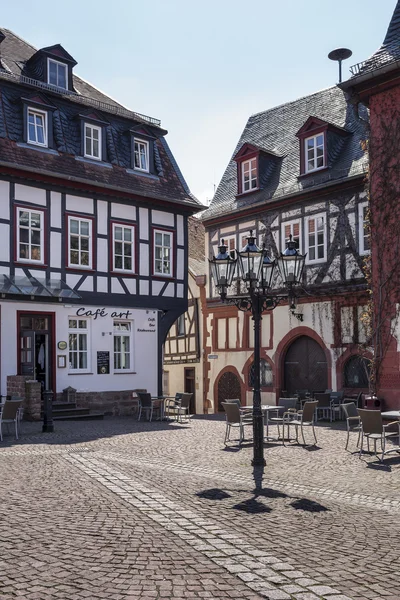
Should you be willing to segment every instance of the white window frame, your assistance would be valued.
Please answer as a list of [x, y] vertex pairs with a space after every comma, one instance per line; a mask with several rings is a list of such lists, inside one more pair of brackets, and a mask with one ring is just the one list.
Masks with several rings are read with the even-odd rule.
[[[359, 204], [358, 207], [359, 231], [359, 255], [366, 255], [370, 254], [370, 249], [364, 247], [365, 228], [364, 227], [365, 222], [364, 217], [364, 209], [368, 207], [368, 202], [366, 201]], [[369, 234], [369, 240], [371, 244], [371, 239]]]
[[[113, 321], [113, 373], [129, 373], [134, 371], [133, 340], [133, 331], [134, 329], [132, 321], [124, 320], [117, 320], [117, 319]], [[129, 337], [129, 357], [130, 361], [129, 368], [115, 368], [115, 358], [116, 354], [115, 345], [115, 337]], [[129, 330], [116, 330], [115, 328], [117, 324], [129, 325]], [[122, 355], [122, 351], [118, 353]]]
[[[76, 269], [92, 269], [93, 259], [93, 223], [92, 219], [79, 217], [78, 216], [68, 215], [68, 267]], [[84, 222], [89, 223], [89, 232], [88, 236], [82, 235], [79, 230], [78, 234], [73, 233], [73, 237], [78, 237], [79, 241], [78, 246], [79, 246], [78, 251], [80, 259], [81, 257], [81, 238], [88, 238], [89, 241], [88, 246], [88, 265], [84, 265], [80, 263], [76, 264], [71, 262], [71, 250], [77, 250], [71, 248], [71, 220], [78, 221], [79, 223]]]
[[[248, 193], [257, 189], [258, 189], [258, 161], [257, 157], [253, 157], [253, 158], [246, 160], [241, 163], [241, 176], [242, 190], [241, 188], [242, 193]], [[245, 166], [248, 166], [249, 170], [249, 188], [245, 190]], [[255, 171], [255, 177], [251, 176], [253, 171]], [[254, 167], [251, 166], [254, 161]]]
[[[47, 81], [48, 85], [52, 85], [61, 89], [68, 89], [68, 68], [66, 64], [60, 61], [55, 60], [48, 57], [47, 62]], [[57, 83], [55, 84], [50, 82], [50, 64], [53, 63], [57, 65]], [[58, 70], [61, 66], [65, 71], [65, 83], [66, 83], [65, 87], [58, 84]]]
[[[306, 259], [306, 264], [314, 264], [326, 262], [327, 258], [327, 224], [326, 213], [318, 213], [320, 214], [310, 215], [305, 218], [305, 250], [307, 254]], [[310, 242], [309, 238], [310, 234], [309, 229], [309, 224], [311, 220], [315, 220], [315, 226], [317, 223], [317, 219], [321, 219], [319, 218], [323, 219], [323, 233], [324, 239], [323, 248], [324, 253], [322, 258], [318, 258], [317, 256], [313, 259], [310, 258]], [[317, 255], [317, 250], [319, 245], [317, 243], [317, 230], [315, 230], [315, 255]]]
[[236, 258], [236, 254], [232, 251], [237, 249], [237, 236], [235, 235], [230, 235], [226, 236], [222, 236], [221, 239], [221, 243], [223, 238], [224, 242], [224, 246], [225, 245], [227, 249], [227, 253], [229, 253], [232, 258]]
[[[113, 271], [118, 272], [131, 273], [135, 273], [135, 226], [116, 222], [113, 222], [112, 227], [112, 247], [113, 267]], [[129, 243], [131, 246], [131, 261], [132, 265], [131, 269], [128, 269], [116, 267], [116, 260], [115, 243], [117, 242], [121, 242], [123, 246], [122, 253], [122, 264], [124, 264], [124, 260], [125, 256], [124, 251], [124, 244]], [[115, 235], [115, 229], [118, 227], [123, 229], [122, 236], [124, 239], [124, 230], [127, 229], [131, 231], [131, 241], [120, 240], [116, 240]]]
[[[150, 169], [149, 146], [149, 142], [145, 140], [134, 138], [134, 151], [133, 162], [134, 168], [135, 170], [148, 173]], [[139, 166], [136, 166], [136, 148], [137, 144], [139, 148], [141, 145], [145, 150], [146, 168], [143, 168]], [[139, 150], [139, 157], [140, 155], [140, 148]]]
[[[174, 235], [172, 231], [168, 231], [161, 229], [153, 229], [153, 275], [160, 277], [166, 277], [173, 278], [174, 268], [173, 260], [174, 258]], [[164, 236], [169, 234], [170, 238], [170, 247], [169, 245], [170, 252], [170, 256], [169, 260], [170, 266], [169, 272], [161, 272], [161, 273], [156, 270], [156, 261], [161, 259], [156, 259], [156, 247], [160, 247], [163, 249], [169, 247], [164, 245]], [[156, 234], [163, 234], [163, 244], [160, 246], [156, 246]], [[161, 260], [163, 263], [163, 258]]]
[[[309, 137], [305, 138], [304, 143], [304, 167], [305, 173], [313, 172], [325, 168], [326, 164], [325, 147], [325, 131]], [[323, 141], [322, 146], [323, 150], [322, 157], [323, 162], [322, 166], [317, 166], [317, 158], [316, 154], [317, 144], [317, 138], [321, 136]], [[313, 161], [314, 165], [313, 169], [308, 167], [308, 151], [307, 144], [310, 140], [314, 140], [314, 147], [313, 145], [314, 152]]]
[[[38, 146], [43, 147], [48, 147], [48, 116], [47, 112], [34, 108], [28, 107], [27, 112], [27, 143]], [[40, 116], [43, 120], [43, 132], [44, 142], [38, 141], [37, 136], [36, 116]], [[33, 114], [35, 123], [34, 123], [36, 139], [30, 139], [30, 127], [29, 118]]]
[[[68, 316], [68, 367], [70, 373], [89, 373], [91, 369], [91, 354], [90, 331], [90, 319], [86, 317]], [[70, 338], [71, 333], [77, 335], [77, 348], [76, 352], [77, 356], [77, 363], [79, 366], [79, 336], [86, 336], [86, 351], [85, 349], [87, 364], [85, 368], [75, 368], [71, 367], [70, 356], [71, 351]], [[77, 328], [70, 327], [70, 321], [77, 321]], [[79, 327], [79, 323], [84, 323], [85, 322], [87, 327]], [[71, 352], [75, 352], [75, 350]]]
[[286, 241], [287, 237], [285, 235], [285, 227], [290, 225], [291, 234], [293, 235], [293, 226], [298, 223], [299, 227], [299, 242], [298, 253], [302, 253], [302, 219], [293, 219], [295, 220], [285, 221], [281, 223], [281, 252], [283, 253], [286, 249]]
[[[44, 211], [36, 209], [26, 208], [17, 206], [16, 225], [16, 242], [17, 246], [16, 251], [16, 258], [18, 262], [37, 264], [44, 264]], [[21, 257], [20, 254], [20, 243], [25, 244], [29, 246], [29, 254], [32, 255], [32, 251], [31, 234], [32, 230], [30, 222], [32, 213], [39, 214], [40, 216], [40, 254], [41, 258], [37, 259]], [[28, 227], [22, 226], [20, 226], [20, 213], [25, 212], [29, 213], [29, 223]], [[20, 227], [24, 229], [28, 229], [29, 233], [29, 242], [21, 242], [20, 237]]]
[[[94, 125], [90, 123], [84, 122], [84, 156], [91, 159], [101, 161], [102, 159], [102, 127]], [[93, 135], [93, 131], [98, 131], [98, 150], [99, 154], [97, 156], [94, 152]], [[87, 152], [87, 147], [86, 143], [87, 139], [90, 139], [91, 152]], [[87, 136], [87, 129], [90, 130], [90, 136]]]

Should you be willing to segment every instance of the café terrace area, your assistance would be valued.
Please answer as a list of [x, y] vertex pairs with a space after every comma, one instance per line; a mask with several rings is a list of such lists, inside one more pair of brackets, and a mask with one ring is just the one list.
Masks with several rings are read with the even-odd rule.
[[[239, 430], [232, 430], [231, 441], [225, 444], [225, 417], [221, 414], [169, 420], [137, 420], [137, 416], [82, 422], [55, 421], [54, 432], [42, 434], [42, 423], [23, 423], [19, 440], [5, 430], [1, 448], [0, 479], [2, 568], [0, 575], [1, 598], [62, 599], [204, 598], [330, 600], [400, 599], [400, 537], [400, 454], [393, 452], [381, 461], [372, 454], [357, 452], [357, 431], [351, 432], [346, 451], [346, 422], [319, 419], [315, 427], [317, 443], [312, 443], [311, 431], [305, 431], [307, 445], [272, 440], [264, 443], [265, 467], [252, 467], [252, 427], [246, 429], [244, 443], [238, 444]], [[277, 438], [277, 424], [269, 423], [269, 437]]]

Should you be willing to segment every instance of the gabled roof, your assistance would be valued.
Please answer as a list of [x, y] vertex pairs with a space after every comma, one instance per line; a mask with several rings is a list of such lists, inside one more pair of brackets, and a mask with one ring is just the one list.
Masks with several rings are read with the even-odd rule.
[[270, 155], [275, 158], [282, 158], [275, 151], [260, 147], [249, 143], [245, 143], [238, 151], [232, 160], [239, 161], [244, 158], [248, 155], [255, 152], [261, 152], [265, 154]]
[[297, 137], [302, 137], [308, 134], [308, 133], [312, 134], [313, 131], [322, 127], [326, 127], [331, 130], [332, 130], [341, 135], [348, 135], [350, 132], [345, 129], [344, 127], [340, 127], [329, 122], [325, 120], [318, 118], [314, 116], [310, 116], [307, 120], [302, 126], [296, 134]]
[[[339, 182], [355, 175], [362, 175], [368, 161], [361, 147], [361, 141], [367, 137], [365, 123], [359, 118], [356, 107], [347, 102], [343, 91], [335, 86], [316, 93], [251, 116], [242, 134], [209, 208], [201, 216], [205, 220], [244, 209], [250, 206], [271, 203], [278, 199], [335, 181]], [[330, 124], [334, 127], [353, 134], [346, 136], [334, 136], [332, 151], [328, 150], [331, 163], [328, 169], [300, 178], [300, 144], [296, 134], [307, 121], [310, 116]], [[275, 153], [282, 157], [261, 190], [237, 196], [237, 165], [233, 158], [242, 146], [247, 143], [262, 148], [273, 148]], [[364, 120], [368, 119], [367, 110], [361, 105], [360, 110]]]
[[397, 4], [395, 8], [383, 43], [379, 49], [369, 58], [364, 62], [354, 66], [350, 69], [352, 73], [353, 77], [345, 83], [350, 83], [358, 77], [390, 65], [400, 60], [400, 0], [398, 0]]
[[[5, 37], [0, 43], [1, 56], [0, 75], [0, 165], [6, 168], [14, 168], [45, 176], [52, 176], [71, 181], [142, 196], [181, 205], [195, 211], [202, 206], [191, 193], [163, 136], [167, 133], [160, 125], [159, 121], [130, 111], [117, 102], [77, 76], [73, 76], [74, 87], [77, 93], [61, 91], [40, 82], [24, 79], [23, 74], [26, 63], [39, 52], [49, 53], [75, 62], [59, 43], [39, 51], [7, 29], [0, 31]], [[36, 102], [47, 100], [49, 109], [54, 104], [53, 130], [54, 134], [54, 152], [43, 153], [22, 145], [23, 115], [20, 104], [21, 98], [28, 98]], [[79, 116], [100, 121], [105, 128], [108, 168], [103, 165], [75, 159], [81, 156], [81, 146]], [[138, 175], [131, 167], [130, 131], [137, 127], [146, 132], [153, 147], [156, 176]]]
[[61, 44], [56, 44], [51, 46], [40, 49], [39, 52], [52, 55], [55, 57], [70, 63], [74, 66], [77, 65], [77, 61], [67, 52]]

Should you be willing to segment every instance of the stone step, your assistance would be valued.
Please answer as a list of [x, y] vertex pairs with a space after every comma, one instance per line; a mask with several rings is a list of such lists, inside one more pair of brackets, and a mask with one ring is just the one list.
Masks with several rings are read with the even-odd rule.
[[76, 407], [76, 402], [68, 402], [70, 403], [64, 402], [54, 402], [52, 403], [53, 409], [53, 411], [57, 410], [68, 409], [75, 409]]
[[53, 413], [53, 420], [64, 421], [69, 421], [92, 420], [101, 420], [105, 417], [104, 413], [95, 411], [91, 411], [87, 414], [83, 414], [61, 415], [58, 413]]
[[[75, 408], [59, 409], [55, 409], [53, 404], [53, 417], [72, 416], [76, 415], [77, 416], [84, 416], [90, 414], [90, 409], [88, 408]], [[41, 413], [43, 417], [43, 409]]]

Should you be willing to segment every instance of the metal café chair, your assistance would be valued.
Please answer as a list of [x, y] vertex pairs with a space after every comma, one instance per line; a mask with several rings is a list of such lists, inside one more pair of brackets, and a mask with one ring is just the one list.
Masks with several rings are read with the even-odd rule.
[[306, 401], [303, 406], [303, 409], [294, 414], [293, 413], [289, 413], [283, 424], [283, 443], [285, 440], [285, 424], [288, 428], [288, 437], [290, 440], [290, 427], [293, 426], [296, 430], [296, 442], [299, 443], [299, 428], [303, 440], [303, 444], [306, 445], [304, 434], [304, 427], [311, 427], [314, 438], [314, 445], [317, 444], [317, 440], [314, 425], [316, 409], [319, 401]]
[[[367, 443], [368, 453], [370, 449], [369, 441], [371, 440], [374, 442], [374, 453], [382, 463], [384, 459], [385, 454], [395, 451], [400, 453], [400, 446], [395, 446], [386, 450], [386, 440], [391, 437], [395, 437], [399, 436], [400, 441], [400, 421], [396, 421], [385, 424], [383, 424], [382, 415], [379, 410], [363, 409], [358, 409], [358, 413], [361, 421], [361, 440], [359, 456], [360, 458], [363, 451], [364, 438], [367, 438]], [[387, 428], [392, 425], [396, 425], [398, 427], [398, 431], [387, 431]], [[377, 448], [377, 442], [379, 441], [381, 445], [381, 457], [378, 457]]]
[[349, 439], [350, 431], [358, 431], [357, 447], [359, 446], [361, 433], [361, 421], [357, 409], [355, 402], [344, 402], [341, 406], [346, 419], [347, 433], [347, 438], [346, 443], [345, 450], [347, 450]]
[[18, 434], [20, 413], [20, 409], [22, 405], [22, 401], [6, 400], [0, 407], [0, 441], [3, 441], [2, 427], [3, 423], [7, 425], [14, 424], [15, 428], [15, 436], [18, 440]]
[[242, 412], [236, 402], [221, 402], [222, 406], [224, 409], [226, 416], [226, 429], [224, 442], [225, 446], [229, 440], [230, 442], [230, 436], [231, 428], [234, 427], [239, 428], [239, 445], [241, 445], [244, 440], [244, 427], [249, 425], [253, 426], [253, 420], [252, 411]]
[[138, 422], [141, 418], [142, 411], [145, 411], [148, 416], [148, 420], [151, 422], [154, 410], [160, 410], [161, 413], [161, 407], [155, 406], [155, 402], [152, 398], [150, 393], [137, 392], [139, 399], [140, 406], [139, 409]]

